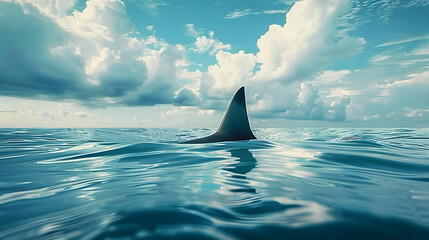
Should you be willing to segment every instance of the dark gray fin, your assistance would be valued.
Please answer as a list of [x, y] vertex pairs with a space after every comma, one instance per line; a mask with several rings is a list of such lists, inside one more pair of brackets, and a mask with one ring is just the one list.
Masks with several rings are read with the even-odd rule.
[[247, 114], [245, 96], [244, 87], [241, 87], [236, 93], [233, 98], [216, 133], [207, 137], [191, 140], [183, 143], [208, 143], [212, 142], [233, 141], [243, 140], [256, 139], [251, 130]]

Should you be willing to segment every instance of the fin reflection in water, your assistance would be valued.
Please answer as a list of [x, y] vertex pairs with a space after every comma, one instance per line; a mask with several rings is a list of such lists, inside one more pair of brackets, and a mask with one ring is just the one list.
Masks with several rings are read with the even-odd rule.
[[257, 160], [253, 156], [251, 152], [247, 149], [234, 149], [229, 151], [231, 156], [237, 158], [236, 162], [225, 167], [223, 169], [234, 174], [230, 177], [237, 179], [240, 179], [239, 183], [233, 183], [240, 188], [237, 189], [232, 189], [231, 192], [245, 192], [256, 193], [256, 189], [246, 184], [243, 184], [243, 180], [246, 180], [247, 178], [245, 175], [254, 169], [257, 165]]

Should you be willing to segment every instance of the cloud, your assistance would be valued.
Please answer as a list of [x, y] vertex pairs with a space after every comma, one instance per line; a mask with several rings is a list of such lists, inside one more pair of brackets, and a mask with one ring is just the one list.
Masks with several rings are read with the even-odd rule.
[[140, 59], [145, 62], [148, 69], [148, 74], [146, 82], [138, 86], [135, 91], [131, 91], [120, 100], [122, 104], [134, 106], [140, 106], [144, 105], [148, 106], [158, 104], [165, 104], [174, 103], [175, 91], [179, 88], [177, 74], [181, 66], [185, 64], [184, 60], [185, 54], [185, 49], [180, 45], [173, 46], [169, 45], [158, 51], [152, 51], [151, 55], [144, 56]]
[[214, 31], [209, 31], [208, 36], [202, 36], [203, 32], [203, 30], [195, 27], [195, 24], [185, 24], [186, 32], [187, 35], [195, 38], [195, 42], [193, 47], [192, 48], [193, 51], [199, 53], [208, 53], [211, 55], [213, 55], [222, 50], [227, 50], [231, 49], [231, 45], [229, 44], [225, 44], [214, 37]]
[[279, 4], [290, 5], [288, 6], [293, 5], [298, 1], [302, 1], [300, 0], [277, 0], [277, 2], [275, 3]]
[[394, 41], [390, 41], [383, 43], [380, 44], [375, 47], [384, 47], [396, 45], [401, 44], [417, 41], [429, 39], [429, 35], [425, 35], [423, 36], [417, 36], [405, 39], [398, 40]]
[[207, 72], [203, 74], [201, 82], [201, 92], [205, 98], [222, 98], [226, 96], [230, 97], [244, 82], [252, 76], [256, 61], [256, 57], [252, 54], [247, 54], [243, 51], [233, 54], [221, 51], [216, 54], [217, 64], [209, 66]]
[[[348, 30], [343, 27], [350, 23], [343, 16], [351, 10], [352, 6], [350, 1], [331, 0], [327, 1], [307, 0], [295, 3], [286, 16], [286, 21], [284, 25], [271, 25], [266, 33], [260, 37], [257, 43], [259, 51], [256, 55], [252, 54], [219, 52], [216, 56], [218, 63], [209, 67], [207, 72], [203, 74], [200, 93], [204, 96], [205, 107], [215, 109], [226, 104], [220, 100], [227, 100], [239, 86], [244, 85], [248, 86], [247, 90], [248, 102], [254, 118], [281, 118], [343, 121], [347, 119], [347, 107], [351, 100], [351, 96], [359, 92], [343, 88], [335, 88], [335, 92], [329, 92], [325, 88], [320, 92], [316, 82], [327, 81], [322, 86], [330, 83], [333, 87], [344, 75], [351, 74], [348, 70], [337, 72], [324, 71], [336, 60], [358, 54], [363, 48], [365, 44], [365, 39], [348, 35]], [[326, 72], [324, 77], [317, 78], [322, 72]], [[242, 15], [237, 12], [236, 16]]]
[[259, 81], [281, 81], [285, 83], [309, 78], [313, 77], [322, 70], [329, 66], [335, 60], [357, 54], [362, 50], [365, 43], [364, 38], [352, 37], [341, 31], [341, 27], [345, 21], [341, 16], [351, 9], [351, 3], [347, 1], [332, 0], [328, 1], [324, 1], [306, 0], [308, 1], [297, 2], [288, 13], [286, 22], [284, 26], [276, 25], [271, 25], [268, 31], [258, 40], [257, 45], [260, 50], [257, 55], [257, 59], [261, 66], [255, 77]]
[[388, 97], [386, 101], [391, 106], [395, 106], [395, 108], [429, 108], [429, 95], [427, 94], [429, 91], [429, 86], [428, 82], [429, 76], [429, 71], [425, 71], [417, 74], [413, 74], [409, 75], [406, 79], [402, 80], [396, 81], [385, 86], [382, 91], [384, 96]]
[[319, 90], [312, 82], [303, 82], [301, 83], [293, 83], [286, 87], [283, 84], [275, 83], [275, 87], [266, 87], [271, 91], [267, 94], [257, 94], [256, 100], [255, 104], [251, 105], [250, 109], [255, 118], [280, 118], [287, 119], [312, 120], [343, 121], [347, 119], [347, 106], [350, 102], [351, 98], [347, 96], [341, 96], [332, 98], [320, 97]]
[[150, 14], [155, 15], [157, 15], [160, 7], [166, 6], [170, 5], [168, 3], [162, 0], [130, 0], [135, 3], [142, 9]]
[[192, 37], [196, 38], [204, 33], [203, 32], [201, 29], [197, 29], [195, 28], [195, 24], [191, 23], [187, 24], [185, 24], [186, 30], [186, 34]]
[[371, 61], [374, 62], [378, 62], [386, 60], [392, 57], [393, 56], [387, 55], [377, 55], [373, 57]]
[[233, 19], [241, 17], [248, 15], [251, 15], [252, 14], [252, 10], [251, 9], [247, 9], [241, 10], [237, 9], [229, 13], [225, 16], [225, 19]]
[[[351, 97], [350, 103], [346, 106], [347, 119], [354, 121], [377, 121], [384, 124], [390, 124], [395, 123], [395, 126], [410, 124], [410, 119], [404, 120], [404, 117], [409, 118], [411, 115], [415, 124], [421, 124], [425, 126], [423, 120], [429, 105], [429, 100], [425, 93], [429, 91], [426, 83], [429, 75], [428, 70], [426, 67], [429, 62], [427, 55], [416, 55], [415, 52], [425, 49], [425, 46], [411, 48], [407, 53], [401, 48], [385, 51], [372, 57], [373, 60], [386, 56], [391, 56], [381, 61], [371, 61], [367, 67], [344, 74], [335, 81], [327, 81], [325, 73], [318, 77], [313, 82], [319, 89], [320, 96], [325, 99], [336, 98], [347, 96]], [[341, 75], [337, 70], [327, 75]]]
[[75, 117], [82, 118], [97, 118], [97, 116], [95, 115], [93, 115], [83, 111], [77, 111], [79, 112], [75, 112], [74, 115]]
[[246, 9], [240, 10], [241, 9], [237, 9], [233, 11], [228, 13], [225, 17], [225, 19], [234, 19], [250, 15], [272, 14], [284, 14], [288, 12], [288, 10], [284, 9], [274, 9], [261, 11], [257, 11], [255, 12], [250, 9]]
[[7, 3], [0, 2], [2, 15], [0, 25], [2, 36], [0, 40], [0, 94], [5, 95], [52, 100], [61, 99], [73, 99], [87, 106], [126, 105], [149, 105], [175, 103], [176, 92], [183, 87], [177, 83], [177, 72], [184, 67], [185, 55], [183, 47], [170, 45], [151, 36], [146, 39], [131, 37], [134, 27], [125, 12], [125, 5], [120, 0], [92, 0], [86, 2], [86, 6], [81, 12], [73, 9], [75, 1], [21, 1]]
[[429, 44], [427, 44], [425, 45], [414, 50], [413, 50], [411, 54], [414, 55], [421, 56], [425, 55], [429, 55]]
[[429, 1], [425, 0], [402, 1], [382, 0], [376, 0], [378, 1], [370, 0], [353, 0], [353, 8], [354, 16], [351, 16], [356, 23], [359, 24], [366, 22], [370, 19], [376, 17], [386, 23], [390, 20], [391, 15], [395, 12], [396, 9], [403, 8], [413, 8], [424, 7], [429, 6]]
[[154, 26], [152, 25], [148, 25], [150, 26], [146, 26], [145, 29], [147, 29], [149, 31], [153, 31], [154, 30]]
[[255, 14], [263, 14], [261, 13], [266, 14], [284, 14], [288, 12], [288, 10], [284, 9], [275, 9], [271, 10], [264, 10], [263, 12], [257, 13]]
[[175, 99], [174, 105], [177, 106], [196, 106], [199, 104], [199, 100], [195, 93], [192, 91], [186, 88], [183, 88], [179, 93]]
[[196, 38], [195, 46], [194, 51], [198, 53], [204, 53], [208, 52], [211, 56], [218, 52], [222, 50], [227, 50], [231, 49], [231, 45], [229, 44], [225, 44], [222, 42], [218, 40], [213, 38], [213, 36], [209, 37], [209, 38], [205, 36], [201, 36]]

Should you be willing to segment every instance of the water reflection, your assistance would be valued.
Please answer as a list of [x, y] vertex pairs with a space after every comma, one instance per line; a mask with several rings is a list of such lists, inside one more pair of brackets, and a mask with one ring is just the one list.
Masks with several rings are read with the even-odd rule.
[[253, 156], [251, 152], [247, 149], [243, 148], [244, 149], [236, 149], [228, 150], [233, 158], [236, 158], [236, 161], [232, 164], [226, 166], [223, 169], [234, 174], [230, 175], [231, 179], [231, 185], [239, 188], [234, 188], [229, 191], [236, 192], [245, 192], [256, 193], [256, 189], [250, 186], [247, 180], [246, 174], [253, 170], [257, 165], [257, 160]]

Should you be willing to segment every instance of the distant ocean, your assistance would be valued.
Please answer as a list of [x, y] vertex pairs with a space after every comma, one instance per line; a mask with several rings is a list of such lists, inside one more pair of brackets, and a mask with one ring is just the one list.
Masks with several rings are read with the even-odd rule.
[[371, 129], [292, 128], [288, 129], [254, 129], [257, 140], [203, 144], [181, 144], [178, 142], [209, 135], [215, 129], [0, 129], [0, 239], [425, 239], [429, 239], [429, 129]]

